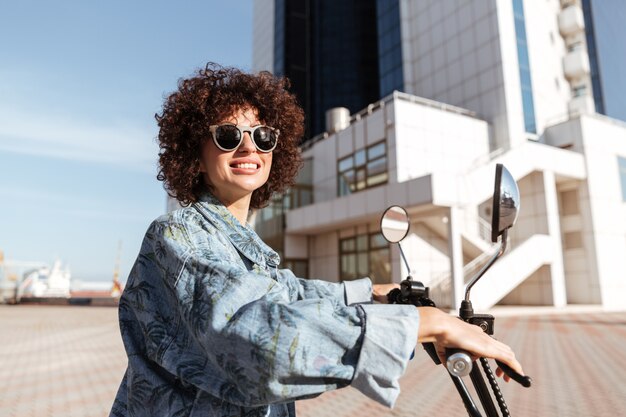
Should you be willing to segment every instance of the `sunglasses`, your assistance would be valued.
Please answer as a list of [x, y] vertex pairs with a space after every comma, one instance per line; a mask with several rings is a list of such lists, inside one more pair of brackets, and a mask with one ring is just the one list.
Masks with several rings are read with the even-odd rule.
[[253, 127], [230, 124], [210, 125], [209, 127], [215, 145], [220, 149], [227, 152], [235, 150], [241, 145], [245, 131], [249, 133], [256, 148], [261, 152], [267, 153], [275, 149], [279, 133], [278, 129], [263, 125]]

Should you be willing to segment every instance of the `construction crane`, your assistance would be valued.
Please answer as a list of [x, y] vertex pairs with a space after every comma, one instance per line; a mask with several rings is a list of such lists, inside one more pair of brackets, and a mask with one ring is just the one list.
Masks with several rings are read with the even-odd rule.
[[113, 275], [113, 279], [111, 293], [111, 297], [119, 297], [122, 292], [122, 288], [121, 284], [119, 280], [119, 274], [121, 255], [122, 242], [121, 239], [118, 243], [118, 248], [114, 270]]

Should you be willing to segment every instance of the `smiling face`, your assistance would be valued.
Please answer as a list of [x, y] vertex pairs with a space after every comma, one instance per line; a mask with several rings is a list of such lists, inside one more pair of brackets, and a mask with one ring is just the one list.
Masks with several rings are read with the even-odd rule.
[[[211, 138], [204, 142], [200, 159], [200, 172], [202, 172], [205, 183], [209, 185], [213, 194], [226, 206], [236, 203], [244, 203], [248, 205], [253, 191], [263, 186], [269, 177], [272, 161], [272, 152], [264, 153], [257, 150], [248, 132], [246, 132], [238, 149], [228, 152], [220, 150]], [[237, 125], [252, 127], [263, 124], [258, 120], [256, 111], [250, 108], [243, 110], [238, 110], [230, 117], [215, 124], [231, 123]]]

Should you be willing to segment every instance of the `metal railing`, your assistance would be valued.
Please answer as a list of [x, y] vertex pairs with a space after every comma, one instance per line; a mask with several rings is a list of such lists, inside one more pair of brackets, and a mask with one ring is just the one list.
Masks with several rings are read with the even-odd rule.
[[[439, 307], [453, 307], [452, 302], [452, 278], [451, 271], [444, 271], [436, 276], [428, 282], [429, 292], [430, 298], [434, 300]], [[484, 252], [466, 264], [462, 269], [463, 283], [465, 286], [470, 280], [480, 269], [495, 253], [498, 249], [499, 245], [493, 245], [490, 250]]]
[[[379, 108], [384, 108], [387, 103], [391, 102], [395, 99], [399, 99], [453, 113], [475, 118], [478, 117], [476, 113], [470, 110], [444, 103], [418, 96], [413, 95], [395, 90], [385, 97], [376, 102], [370, 104], [365, 108], [351, 116], [349, 125], [361, 119], [365, 116], [369, 115]], [[323, 132], [303, 142], [300, 146], [302, 151], [309, 149], [316, 143], [332, 135], [327, 132]]]

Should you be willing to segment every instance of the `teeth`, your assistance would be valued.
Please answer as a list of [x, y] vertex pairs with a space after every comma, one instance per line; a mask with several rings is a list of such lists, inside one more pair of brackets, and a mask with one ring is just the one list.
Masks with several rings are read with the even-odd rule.
[[256, 169], [257, 167], [257, 165], [252, 163], [239, 163], [241, 164], [236, 164], [236, 168], [245, 169]]

